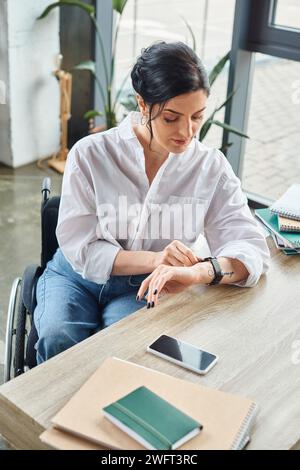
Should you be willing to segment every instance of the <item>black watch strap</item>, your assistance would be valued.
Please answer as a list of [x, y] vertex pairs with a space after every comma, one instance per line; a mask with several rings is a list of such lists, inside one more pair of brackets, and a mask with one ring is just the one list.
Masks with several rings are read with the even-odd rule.
[[209, 261], [211, 264], [213, 268], [214, 274], [214, 279], [208, 284], [210, 285], [214, 285], [219, 284], [223, 277], [223, 273], [220, 265], [216, 257], [206, 257], [208, 258], [204, 258], [203, 261]]

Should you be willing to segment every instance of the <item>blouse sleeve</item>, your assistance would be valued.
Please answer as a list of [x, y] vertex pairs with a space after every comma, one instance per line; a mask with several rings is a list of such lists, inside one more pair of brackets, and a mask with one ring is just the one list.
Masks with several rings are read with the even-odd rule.
[[62, 190], [56, 234], [59, 245], [65, 257], [70, 263], [75, 271], [82, 275], [82, 277], [96, 283], [103, 284], [109, 279], [113, 266], [114, 261], [117, 254], [122, 247], [112, 236], [109, 240], [101, 239], [95, 196], [93, 189], [80, 165], [79, 155], [80, 151], [75, 145], [69, 153], [63, 179]]
[[270, 254], [264, 235], [258, 224], [252, 215], [247, 203], [247, 199], [241, 189], [241, 183], [234, 173], [231, 167], [223, 155], [220, 156], [223, 163], [223, 169], [207, 212], [205, 223], [205, 234], [213, 256], [220, 257], [226, 257], [240, 260], [244, 264], [250, 274], [246, 280], [235, 284], [244, 287], [251, 287], [255, 286], [261, 275], [268, 270]]

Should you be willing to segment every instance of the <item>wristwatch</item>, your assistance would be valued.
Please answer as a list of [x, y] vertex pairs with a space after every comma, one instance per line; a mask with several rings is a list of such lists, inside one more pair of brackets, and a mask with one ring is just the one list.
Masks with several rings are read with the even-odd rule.
[[208, 285], [214, 285], [219, 284], [222, 279], [224, 275], [222, 271], [221, 267], [216, 257], [206, 257], [208, 258], [204, 258], [203, 261], [209, 261], [211, 264], [213, 268], [214, 274], [215, 275], [214, 278]]

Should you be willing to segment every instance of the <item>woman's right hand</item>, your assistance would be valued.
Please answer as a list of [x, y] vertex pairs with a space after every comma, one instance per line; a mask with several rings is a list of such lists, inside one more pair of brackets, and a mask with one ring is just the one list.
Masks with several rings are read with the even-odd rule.
[[175, 240], [165, 247], [163, 251], [158, 252], [154, 253], [154, 269], [155, 269], [162, 264], [170, 266], [181, 266], [188, 267], [192, 266], [201, 261], [201, 259], [195, 255], [191, 249], [178, 240]]

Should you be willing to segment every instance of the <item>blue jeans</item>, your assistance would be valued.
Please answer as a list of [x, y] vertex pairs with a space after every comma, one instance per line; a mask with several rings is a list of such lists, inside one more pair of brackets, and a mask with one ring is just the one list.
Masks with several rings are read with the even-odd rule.
[[146, 301], [136, 302], [136, 296], [141, 283], [149, 274], [125, 276], [113, 276], [104, 284], [99, 284], [83, 279], [81, 275], [75, 272], [63, 255], [62, 251], [58, 249], [53, 258], [47, 265], [43, 273], [38, 280], [36, 293], [37, 305], [34, 314], [34, 321], [39, 338], [35, 346], [37, 353], [37, 360], [38, 364], [82, 341], [101, 329], [114, 323], [145, 306]]

